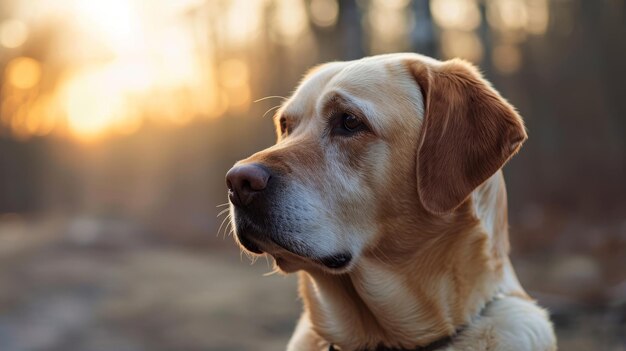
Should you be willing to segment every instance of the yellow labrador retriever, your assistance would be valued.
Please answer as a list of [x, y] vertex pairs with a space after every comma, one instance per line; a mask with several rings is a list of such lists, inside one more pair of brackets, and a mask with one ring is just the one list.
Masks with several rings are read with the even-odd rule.
[[256, 254], [268, 253], [282, 272], [299, 272], [299, 289], [305, 307], [287, 350], [556, 350], [555, 336], [547, 314], [522, 290], [508, 257], [507, 198], [501, 168], [527, 138], [522, 120], [512, 106], [498, 94], [471, 64], [457, 59], [443, 62], [415, 54], [393, 54], [322, 65], [309, 72], [290, 99], [285, 102], [275, 117], [279, 142], [236, 164], [226, 175], [237, 241], [247, 250]]

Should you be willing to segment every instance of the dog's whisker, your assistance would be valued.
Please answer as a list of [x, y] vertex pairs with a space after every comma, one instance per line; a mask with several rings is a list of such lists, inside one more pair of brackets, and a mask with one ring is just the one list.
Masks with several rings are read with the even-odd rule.
[[[250, 265], [253, 265], [258, 257], [245, 250], [242, 249], [241, 251], [250, 261]], [[241, 258], [242, 260], [244, 259], [242, 258]]]
[[234, 231], [235, 230], [232, 221], [232, 216], [229, 215], [229, 220], [226, 225], [223, 232], [223, 239], [226, 239], [226, 237], [231, 235]]
[[250, 265], [254, 265], [257, 261], [259, 257], [257, 256], [251, 256], [249, 257], [251, 262]]
[[268, 254], [266, 254], [262, 257], [264, 257], [267, 265], [268, 270], [272, 268], [270, 266]]
[[258, 99], [252, 102], [254, 102], [255, 103], [269, 99], [275, 98], [279, 98], [284, 100], [288, 100], [288, 98], [283, 96], [273, 95], [272, 96], [268, 96]]
[[216, 236], [219, 236], [220, 233], [222, 228], [225, 223], [230, 217], [230, 215], [229, 215], [225, 217], [222, 221], [220, 226], [217, 231]]
[[[272, 260], [273, 263], [270, 271], [262, 275], [264, 276], [268, 276], [276, 274], [282, 274], [282, 272], [277, 264], [275, 260]], [[268, 258], [268, 265], [269, 263], [269, 259], [268, 254], [265, 254], [266, 258]]]
[[223, 232], [223, 239], [224, 239], [231, 234], [234, 230], [233, 224], [232, 221], [232, 217], [230, 214], [227, 218], [229, 219], [228, 222], [227, 222]]
[[229, 208], [225, 209], [224, 209], [219, 212], [216, 217], [218, 217], [227, 212], [231, 209]]
[[220, 233], [224, 233], [222, 231], [222, 227], [229, 222], [230, 214], [228, 215], [222, 219], [222, 221], [218, 230], [218, 236]]
[[263, 114], [262, 118], [263, 118], [269, 113], [272, 111], [277, 109], [281, 107], [283, 105], [278, 105], [276, 106], [275, 106], [269, 109]]
[[227, 202], [225, 203], [216, 205], [216, 207], [221, 207], [226, 206], [230, 204], [231, 203]]
[[265, 277], [273, 275], [280, 273], [280, 269], [276, 266], [272, 268], [271, 267], [271, 271], [264, 273], [263, 276]]

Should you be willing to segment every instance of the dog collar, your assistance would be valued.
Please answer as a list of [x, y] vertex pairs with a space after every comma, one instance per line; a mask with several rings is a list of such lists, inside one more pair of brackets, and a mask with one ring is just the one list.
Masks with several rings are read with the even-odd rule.
[[[462, 333], [466, 326], [462, 326], [456, 330], [454, 334], [446, 336], [431, 343], [427, 345], [423, 346], [419, 346], [415, 348], [411, 349], [405, 349], [391, 348], [384, 346], [380, 346], [376, 347], [373, 351], [435, 351], [446, 347], [450, 345], [453, 341], [455, 337]], [[504, 297], [504, 295], [500, 293], [497, 293], [483, 306], [477, 315], [477, 318], [484, 315], [485, 310], [495, 301], [500, 299]], [[342, 351], [335, 346], [332, 342], [329, 346], [328, 351]], [[362, 351], [369, 351], [364, 349]]]

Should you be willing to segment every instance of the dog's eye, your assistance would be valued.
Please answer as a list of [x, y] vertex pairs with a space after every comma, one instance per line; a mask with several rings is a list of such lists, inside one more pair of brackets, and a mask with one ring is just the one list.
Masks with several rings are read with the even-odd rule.
[[282, 135], [286, 134], [288, 131], [288, 127], [286, 119], [287, 118], [281, 117], [279, 122], [280, 126], [281, 134]]
[[348, 137], [365, 132], [369, 131], [367, 124], [360, 118], [358, 116], [348, 112], [341, 112], [343, 113], [338, 113], [332, 116], [330, 120], [330, 131], [331, 135]]
[[342, 125], [344, 129], [350, 132], [354, 132], [358, 130], [359, 130], [362, 125], [362, 123], [360, 119], [350, 114], [346, 113], [345, 112], [342, 116]]

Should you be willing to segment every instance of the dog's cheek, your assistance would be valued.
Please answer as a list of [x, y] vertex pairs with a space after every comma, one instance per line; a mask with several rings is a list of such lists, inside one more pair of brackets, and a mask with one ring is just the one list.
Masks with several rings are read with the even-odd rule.
[[346, 145], [328, 152], [326, 156], [327, 164], [327, 172], [324, 177], [327, 181], [322, 194], [331, 212], [328, 220], [332, 223], [334, 234], [342, 244], [343, 248], [356, 255], [373, 235], [375, 224], [371, 222], [375, 219], [376, 201], [374, 187], [381, 182], [387, 167], [387, 154], [384, 144], [365, 145], [358, 150], [353, 150]]

